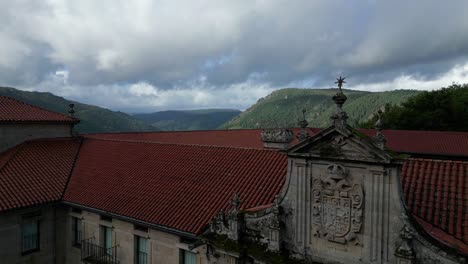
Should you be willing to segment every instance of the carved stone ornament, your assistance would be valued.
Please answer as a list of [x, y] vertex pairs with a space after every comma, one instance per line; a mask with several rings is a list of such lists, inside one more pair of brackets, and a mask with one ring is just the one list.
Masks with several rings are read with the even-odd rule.
[[352, 183], [348, 176], [348, 171], [344, 166], [336, 164], [332, 164], [327, 167], [327, 174], [312, 178], [312, 189], [313, 235], [319, 237], [323, 237], [327, 240], [343, 244], [353, 240], [356, 245], [361, 245], [356, 234], [360, 232], [362, 222], [364, 197], [361, 184]]
[[265, 129], [261, 131], [261, 135], [260, 135], [263, 142], [273, 142], [284, 143], [288, 143], [292, 141], [294, 137], [294, 133], [290, 130], [289, 129], [275, 128], [271, 128], [269, 129]]
[[223, 210], [222, 210], [218, 212], [218, 214], [214, 216], [210, 223], [210, 230], [215, 233], [222, 234], [223, 229], [227, 224], [226, 215]]

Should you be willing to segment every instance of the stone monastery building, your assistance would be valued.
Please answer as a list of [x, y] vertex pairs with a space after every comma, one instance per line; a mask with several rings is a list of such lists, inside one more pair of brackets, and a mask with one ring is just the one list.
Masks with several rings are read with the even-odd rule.
[[0, 97], [0, 236], [0, 263], [71, 263], [204, 264], [291, 263], [468, 263], [468, 132], [404, 131], [382, 130], [382, 120], [377, 121], [376, 130], [355, 129], [346, 124], [347, 114], [341, 109], [347, 97], [340, 91], [332, 98], [338, 107], [327, 128], [308, 128], [305, 119], [300, 124], [300, 128], [137, 133], [75, 134], [72, 129], [79, 119], [49, 111], [6, 97]]

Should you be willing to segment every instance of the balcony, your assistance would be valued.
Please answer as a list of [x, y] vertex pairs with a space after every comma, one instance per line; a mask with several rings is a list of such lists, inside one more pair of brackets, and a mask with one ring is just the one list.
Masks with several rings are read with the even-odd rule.
[[94, 238], [89, 238], [81, 241], [81, 262], [89, 264], [118, 264], [119, 262], [117, 252], [117, 246], [111, 247], [112, 248], [107, 248], [97, 245]]

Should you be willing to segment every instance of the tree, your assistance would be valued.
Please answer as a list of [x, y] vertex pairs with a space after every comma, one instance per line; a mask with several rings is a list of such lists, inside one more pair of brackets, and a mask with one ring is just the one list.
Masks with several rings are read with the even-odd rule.
[[[382, 116], [384, 123], [384, 128], [389, 129], [424, 130], [455, 131], [468, 131], [468, 84], [459, 85], [458, 83], [435, 91], [421, 93], [410, 98], [400, 106], [387, 104]], [[375, 115], [371, 120], [360, 125], [365, 128], [373, 128], [377, 118]]]

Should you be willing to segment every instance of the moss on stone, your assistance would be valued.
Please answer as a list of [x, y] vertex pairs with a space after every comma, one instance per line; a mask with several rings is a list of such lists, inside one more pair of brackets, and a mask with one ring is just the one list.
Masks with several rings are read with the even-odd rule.
[[311, 263], [304, 260], [299, 260], [290, 258], [287, 254], [283, 253], [278, 253], [269, 251], [266, 245], [257, 242], [249, 241], [243, 244], [244, 245], [240, 244], [235, 241], [231, 240], [225, 235], [220, 235], [210, 234], [203, 237], [207, 242], [211, 244], [215, 247], [223, 250], [229, 252], [240, 254], [243, 252], [255, 260], [271, 264], [302, 264]]

